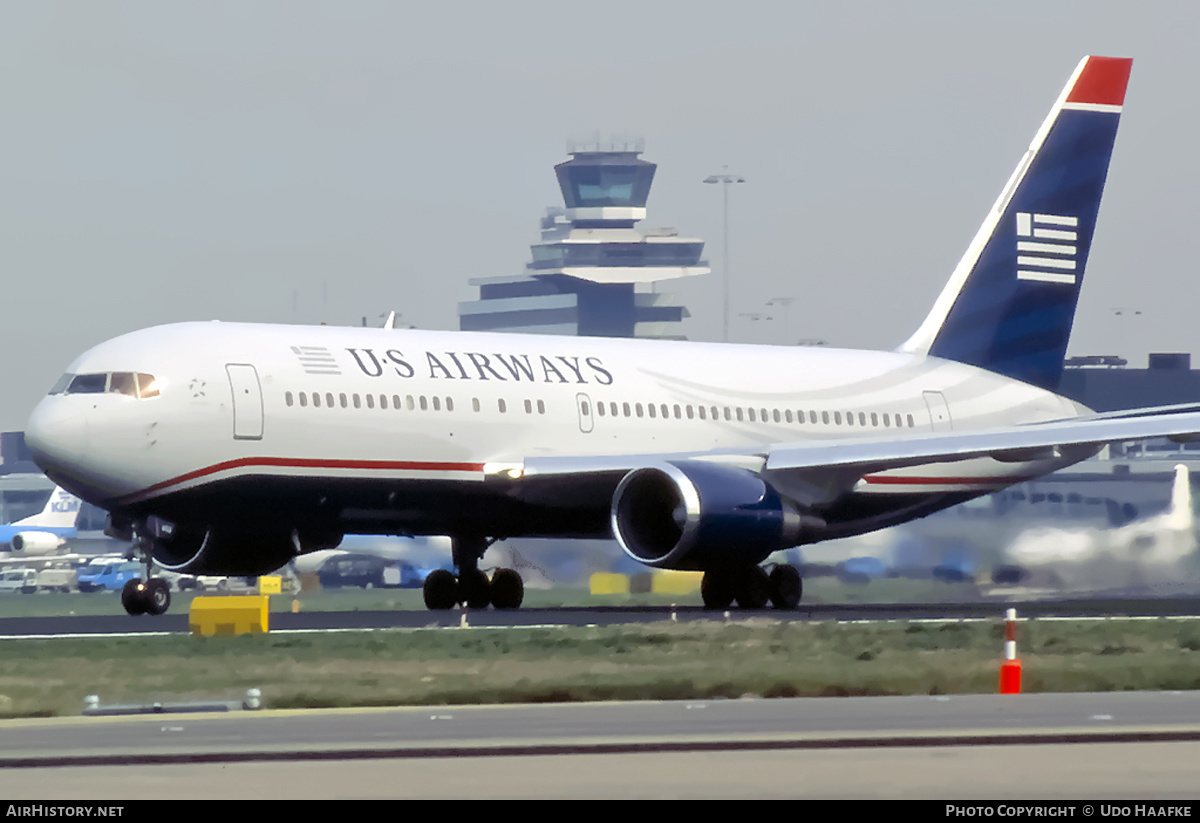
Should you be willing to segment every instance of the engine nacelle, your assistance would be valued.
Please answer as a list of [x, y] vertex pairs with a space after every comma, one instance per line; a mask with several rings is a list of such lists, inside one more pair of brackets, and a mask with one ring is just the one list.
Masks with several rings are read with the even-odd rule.
[[251, 528], [211, 528], [171, 524], [165, 529], [160, 522], [144, 539], [148, 541], [151, 554], [158, 565], [170, 571], [202, 575], [227, 576], [256, 576], [271, 573], [287, 563], [296, 555], [297, 546], [291, 532], [283, 530], [259, 530]]
[[48, 532], [32, 531], [17, 533], [11, 540], [11, 548], [13, 553], [31, 556], [43, 556], [55, 554], [66, 545], [66, 541], [59, 536]]
[[799, 513], [756, 473], [735, 467], [698, 461], [676, 461], [637, 469], [624, 476], [614, 494], [611, 510], [612, 531], [627, 555], [650, 567], [697, 570], [759, 563], [774, 551], [798, 545], [807, 526], [820, 524], [819, 519]]

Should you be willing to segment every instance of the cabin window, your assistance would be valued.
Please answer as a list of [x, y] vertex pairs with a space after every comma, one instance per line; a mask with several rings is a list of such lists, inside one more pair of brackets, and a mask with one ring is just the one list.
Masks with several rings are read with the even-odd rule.
[[288, 407], [291, 407], [293, 404], [293, 394], [289, 391], [285, 393], [285, 402]]

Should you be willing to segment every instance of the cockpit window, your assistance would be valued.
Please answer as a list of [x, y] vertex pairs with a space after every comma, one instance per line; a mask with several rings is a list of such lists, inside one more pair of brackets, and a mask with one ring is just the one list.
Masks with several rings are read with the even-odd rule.
[[65, 392], [75, 376], [73, 373], [66, 373], [58, 379], [49, 392], [50, 395], [61, 394]]
[[154, 397], [159, 395], [159, 389], [156, 381], [153, 375], [142, 373], [136, 374], [138, 389], [138, 396], [142, 398]]
[[138, 397], [138, 389], [134, 374], [126, 372], [115, 372], [111, 374], [109, 386], [109, 392], [120, 393], [135, 397]]
[[97, 393], [101, 393], [105, 392], [107, 384], [107, 374], [81, 374], [76, 376], [71, 382], [67, 390], [67, 394]]
[[60, 379], [51, 390], [50, 394], [118, 393], [137, 398], [146, 398], [158, 396], [160, 392], [154, 376], [146, 373], [114, 372], [113, 373], [67, 374]]

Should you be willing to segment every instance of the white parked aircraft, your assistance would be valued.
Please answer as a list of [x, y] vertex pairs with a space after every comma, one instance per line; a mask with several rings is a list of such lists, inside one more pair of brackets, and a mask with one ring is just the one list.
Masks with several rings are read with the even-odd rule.
[[[136, 539], [145, 554], [167, 570], [240, 576], [271, 572], [298, 554], [333, 547], [346, 533], [450, 534], [458, 573], [430, 574], [425, 591], [427, 605], [520, 605], [523, 588], [519, 575], [503, 568], [489, 582], [477, 566], [491, 539], [517, 536], [615, 537], [627, 554], [651, 567], [705, 570], [703, 596], [708, 607], [796, 606], [802, 591], [798, 572], [786, 565], [768, 575], [759, 565], [772, 551], [897, 524], [1083, 460], [1109, 441], [1200, 432], [1200, 412], [1177, 410], [1098, 415], [1055, 393], [1086, 263], [1131, 64], [1128, 59], [1088, 57], [1079, 64], [925, 321], [896, 352], [407, 330], [187, 322], [137, 331], [103, 343], [81, 355], [31, 415], [26, 439], [36, 461], [53, 480], [110, 512], [110, 532]], [[130, 611], [165, 609], [163, 587], [151, 579], [122, 598]]]
[[1024, 531], [1004, 550], [1007, 562], [1071, 589], [1157, 586], [1180, 584], [1193, 574], [1193, 560], [1198, 546], [1189, 475], [1186, 465], [1178, 464], [1174, 468], [1170, 507], [1163, 513], [1116, 528], [1057, 528], [1045, 526]]
[[81, 500], [60, 487], [55, 487], [52, 491], [42, 511], [28, 517], [0, 526], [0, 547], [6, 550], [10, 559], [20, 559], [65, 554], [69, 539], [77, 536], [77, 522], [80, 512]]

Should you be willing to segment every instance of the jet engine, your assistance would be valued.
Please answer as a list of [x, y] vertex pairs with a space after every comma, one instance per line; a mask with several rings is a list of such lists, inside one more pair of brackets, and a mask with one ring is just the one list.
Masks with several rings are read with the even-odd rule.
[[32, 531], [17, 533], [11, 540], [11, 548], [13, 553], [31, 556], [44, 556], [57, 553], [66, 544], [65, 540], [57, 535], [46, 532]]
[[622, 479], [614, 494], [611, 509], [612, 531], [627, 555], [650, 567], [692, 570], [755, 564], [765, 559], [771, 552], [800, 544], [804, 530], [822, 523], [818, 518], [799, 512], [758, 475], [742, 468], [698, 461], [675, 461], [633, 470]]

